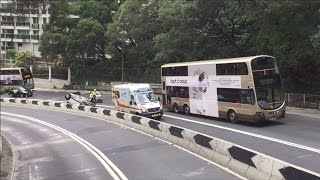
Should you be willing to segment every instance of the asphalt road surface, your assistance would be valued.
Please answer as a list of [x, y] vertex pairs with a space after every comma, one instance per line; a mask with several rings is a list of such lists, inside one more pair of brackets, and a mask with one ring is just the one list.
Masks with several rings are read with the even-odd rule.
[[[221, 119], [194, 115], [190, 116], [169, 112], [165, 112], [162, 121], [197, 131], [241, 145], [276, 158], [302, 167], [320, 173], [320, 119], [287, 114], [286, 118], [278, 122], [272, 122], [259, 126], [251, 123], [243, 122], [237, 124], [233, 124]], [[61, 93], [41, 92], [40, 91], [35, 94], [34, 98], [45, 99], [64, 100], [64, 94], [66, 93], [60, 92]], [[98, 106], [108, 108], [112, 108], [112, 102], [110, 93], [103, 95], [103, 103], [99, 103]]]
[[[236, 124], [230, 123], [223, 119], [206, 117], [195, 115], [188, 116], [166, 111], [161, 121], [176, 125], [190, 129], [238, 144], [276, 158], [313, 171], [319, 173], [320, 173], [320, 119], [288, 114], [286, 118], [277, 122], [269, 122], [263, 125], [257, 125], [253, 123], [243, 122]], [[97, 106], [108, 108], [112, 108], [112, 104], [111, 95], [103, 95], [104, 102]]]
[[106, 121], [84, 116], [56, 111], [23, 107], [1, 105], [1, 131], [9, 140], [12, 143], [15, 155], [16, 167], [14, 175], [16, 179], [68, 179], [72, 180], [93, 179], [133, 179], [142, 180], [171, 179], [175, 180], [196, 179], [240, 179], [238, 177], [229, 172], [174, 146], [131, 129]]

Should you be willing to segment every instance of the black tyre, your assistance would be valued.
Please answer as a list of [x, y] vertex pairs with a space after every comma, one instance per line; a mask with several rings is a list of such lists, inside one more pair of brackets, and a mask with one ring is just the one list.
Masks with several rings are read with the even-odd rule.
[[229, 110], [228, 113], [227, 117], [228, 115], [228, 120], [232, 123], [237, 123], [239, 121], [237, 113], [233, 110]]
[[154, 119], [158, 120], [161, 120], [162, 116], [163, 115], [157, 117]]
[[65, 96], [65, 99], [68, 100], [72, 97], [71, 96], [68, 92]]
[[189, 106], [185, 104], [183, 107], [184, 113], [184, 114], [189, 115], [190, 115], [190, 107]]
[[178, 113], [179, 113], [178, 104], [174, 103], [173, 106], [173, 112]]

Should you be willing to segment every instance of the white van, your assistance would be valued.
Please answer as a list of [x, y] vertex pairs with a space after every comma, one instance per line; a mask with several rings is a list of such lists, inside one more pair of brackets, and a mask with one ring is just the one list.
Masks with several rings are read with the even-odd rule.
[[154, 94], [152, 89], [149, 84], [116, 84], [118, 85], [113, 85], [112, 90], [112, 96], [114, 107], [118, 110], [135, 114], [151, 118], [160, 119], [162, 118], [163, 112], [162, 104], [156, 98]]

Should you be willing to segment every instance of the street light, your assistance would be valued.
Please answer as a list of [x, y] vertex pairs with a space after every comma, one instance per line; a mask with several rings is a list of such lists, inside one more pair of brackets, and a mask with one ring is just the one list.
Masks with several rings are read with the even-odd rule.
[[124, 48], [119, 46], [116, 46], [117, 49], [121, 52], [122, 56], [122, 63], [121, 67], [122, 71], [122, 85], [124, 82], [124, 63], [125, 55]]

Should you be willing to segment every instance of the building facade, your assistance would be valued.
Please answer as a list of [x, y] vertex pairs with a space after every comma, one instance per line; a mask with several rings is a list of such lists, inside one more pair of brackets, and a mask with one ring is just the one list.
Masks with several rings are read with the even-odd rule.
[[7, 49], [14, 49], [18, 52], [31, 51], [33, 58], [41, 57], [39, 50], [39, 42], [40, 37], [43, 32], [43, 25], [48, 23], [49, 19], [48, 8], [47, 4], [43, 4], [35, 9], [31, 9], [23, 10], [23, 12], [14, 13], [10, 13], [7, 8], [11, 2], [11, 0], [0, 0], [0, 18], [1, 44], [0, 43], [1, 50], [1, 54], [0, 59], [1, 67], [12, 67], [14, 64], [14, 60], [9, 58], [7, 54]]

